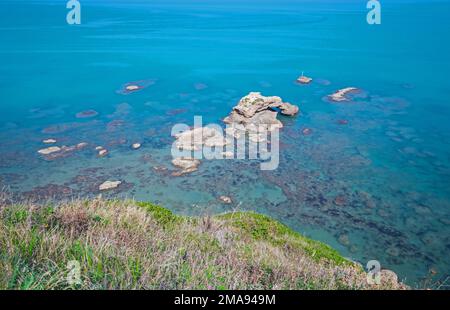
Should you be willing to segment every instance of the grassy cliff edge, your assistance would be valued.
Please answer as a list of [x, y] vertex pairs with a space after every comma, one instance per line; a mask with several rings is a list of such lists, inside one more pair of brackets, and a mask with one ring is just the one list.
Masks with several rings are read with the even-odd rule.
[[[251, 212], [239, 212], [203, 217], [187, 217], [174, 215], [171, 211], [153, 204], [130, 201], [113, 201], [95, 199], [66, 202], [52, 205], [39, 206], [32, 204], [0, 204], [0, 289], [7, 289], [405, 289], [404, 285], [398, 283], [393, 272], [385, 272], [380, 285], [368, 285], [363, 267], [344, 258], [336, 251], [323, 243], [306, 238], [280, 223], [266, 216]], [[81, 281], [75, 284], [67, 282], [70, 261], [79, 261]]]

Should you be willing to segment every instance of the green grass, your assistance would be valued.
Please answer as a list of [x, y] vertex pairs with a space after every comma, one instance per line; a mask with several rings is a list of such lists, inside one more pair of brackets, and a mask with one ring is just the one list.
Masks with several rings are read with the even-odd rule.
[[[374, 287], [366, 283], [366, 275], [360, 266], [343, 258], [337, 251], [322, 243], [305, 237], [286, 226], [266, 216], [251, 212], [241, 212], [201, 217], [185, 217], [176, 215], [164, 208], [150, 203], [127, 201], [94, 199], [89, 201], [73, 201], [53, 206], [17, 205], [0, 205], [0, 289], [251, 289], [363, 289], [406, 288], [401, 284], [390, 281]], [[80, 268], [80, 283], [68, 283], [67, 278], [69, 272], [68, 265], [71, 261], [78, 261]]]
[[231, 225], [241, 229], [244, 233], [249, 234], [256, 240], [262, 240], [267, 241], [276, 246], [282, 246], [287, 244], [294, 247], [300, 248], [307, 252], [311, 257], [318, 261], [324, 259], [334, 262], [336, 265], [347, 264], [352, 264], [340, 255], [336, 250], [325, 244], [305, 237], [281, 223], [274, 220], [267, 216], [252, 212], [239, 212], [222, 215], [219, 217], [229, 221]]

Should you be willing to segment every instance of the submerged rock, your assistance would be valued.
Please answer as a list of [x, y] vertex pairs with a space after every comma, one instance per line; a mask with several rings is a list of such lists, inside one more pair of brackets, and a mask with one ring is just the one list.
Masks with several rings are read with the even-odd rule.
[[219, 197], [219, 200], [224, 203], [226, 204], [230, 204], [232, 203], [232, 199], [230, 197], [226, 196], [223, 196], [223, 195]]
[[302, 130], [302, 134], [306, 136], [311, 134], [312, 132], [313, 131], [309, 128], [305, 128]]
[[122, 185], [122, 181], [106, 181], [100, 185], [99, 188], [100, 191], [103, 191], [117, 188], [121, 183]]
[[148, 87], [155, 84], [156, 83], [156, 79], [150, 79], [146, 80], [141, 80], [127, 83], [123, 85], [122, 86], [117, 92], [120, 94], [126, 95], [135, 92], [139, 91]]
[[396, 246], [392, 246], [388, 248], [387, 247], [386, 252], [387, 254], [394, 257], [398, 257], [400, 253], [400, 251]]
[[43, 129], [42, 130], [41, 132], [45, 134], [58, 134], [71, 130], [76, 129], [83, 126], [86, 126], [86, 124], [74, 122], [70, 122], [72, 123], [65, 123], [53, 125], [47, 127]]
[[202, 83], [196, 83], [195, 85], [194, 83], [194, 88], [197, 90], [202, 90], [208, 88], [208, 86], [206, 84]]
[[170, 116], [174, 116], [188, 112], [188, 110], [183, 108], [178, 108], [180, 109], [173, 109], [166, 112], [166, 115]]
[[349, 101], [349, 100], [347, 97], [348, 94], [353, 93], [359, 91], [358, 88], [352, 87], [346, 87], [348, 88], [341, 89], [330, 95], [329, 94], [329, 99], [332, 101], [336, 102]]
[[343, 234], [341, 235], [340, 235], [338, 239], [339, 243], [347, 247], [350, 245], [350, 241], [348, 236], [347, 234]]
[[44, 156], [46, 160], [54, 160], [59, 158], [63, 158], [71, 156], [75, 152], [80, 150], [84, 148], [89, 144], [85, 142], [81, 142], [76, 145], [70, 146], [63, 146], [61, 147], [55, 146], [40, 150], [41, 151], [37, 151]]
[[339, 206], [343, 206], [347, 204], [347, 200], [345, 196], [339, 196], [335, 197], [334, 201], [333, 201], [335, 205]]
[[85, 110], [87, 111], [82, 111], [77, 113], [76, 116], [76, 118], [87, 118], [94, 117], [98, 115], [98, 112], [94, 110]]
[[46, 185], [32, 188], [30, 191], [23, 192], [22, 195], [27, 201], [33, 201], [33, 202], [53, 200], [54, 199], [59, 200], [66, 199], [70, 197], [73, 197], [74, 191], [73, 189], [69, 187], [64, 185], [54, 184], [51, 183]]

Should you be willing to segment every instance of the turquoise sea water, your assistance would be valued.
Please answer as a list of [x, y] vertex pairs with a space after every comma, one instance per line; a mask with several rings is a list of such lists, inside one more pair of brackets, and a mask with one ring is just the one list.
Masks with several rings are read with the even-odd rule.
[[[375, 258], [384, 267], [395, 271], [410, 285], [421, 285], [425, 279], [438, 280], [450, 275], [450, 58], [450, 3], [445, 1], [382, 1], [382, 25], [370, 27], [366, 22], [365, 1], [124, 1], [82, 1], [82, 25], [67, 26], [65, 1], [38, 1], [0, 1], [0, 182], [19, 198], [46, 200], [98, 195], [98, 185], [107, 179], [125, 181], [118, 190], [107, 194], [157, 202], [179, 213], [188, 214], [216, 213], [236, 209], [258, 211], [274, 217], [298, 231], [335, 247], [346, 256], [362, 263]], [[183, 177], [172, 177], [170, 148], [173, 141], [170, 132], [173, 125], [180, 122], [192, 124], [194, 115], [202, 115], [204, 123], [220, 123], [238, 101], [251, 91], [259, 91], [299, 105], [302, 114], [293, 118], [282, 118], [280, 166], [276, 171], [260, 171], [258, 161], [203, 161], [198, 171]], [[46, 138], [55, 138], [60, 146], [88, 142], [88, 147], [62, 158], [46, 162], [37, 152]], [[348, 86], [360, 87], [364, 92], [350, 103], [332, 104], [323, 98], [336, 90]], [[144, 81], [151, 85], [141, 91], [125, 95], [118, 92], [124, 84], [133, 81]], [[303, 72], [315, 79], [311, 85], [299, 86], [293, 82]], [[97, 145], [106, 146], [111, 153], [105, 158], [98, 158], [94, 149]], [[93, 109], [100, 114], [91, 118], [76, 118], [77, 112]], [[233, 205], [224, 205], [217, 199], [221, 194], [232, 197]], [[142, 142], [142, 148], [134, 151], [129, 148], [133, 142]], [[303, 128], [311, 128], [311, 135], [304, 136]], [[339, 119], [348, 121], [347, 125], [338, 124]]]

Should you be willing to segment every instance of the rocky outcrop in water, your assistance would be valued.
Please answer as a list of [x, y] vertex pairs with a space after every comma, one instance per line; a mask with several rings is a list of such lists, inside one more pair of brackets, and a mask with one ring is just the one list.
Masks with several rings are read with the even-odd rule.
[[191, 173], [197, 170], [198, 170], [198, 166], [200, 165], [200, 161], [197, 159], [186, 157], [182, 157], [180, 158], [176, 158], [172, 160], [172, 164], [178, 168], [182, 169], [181, 170], [173, 173], [173, 176], [180, 176], [186, 174]]
[[[263, 96], [258, 92], [253, 92], [242, 98], [239, 102], [233, 109], [229, 116], [223, 120], [229, 126], [225, 129], [226, 135], [219, 129], [211, 127], [198, 127], [190, 129], [176, 135], [175, 147], [181, 151], [200, 151], [203, 147], [214, 148], [222, 148], [234, 142], [234, 139], [239, 139], [249, 134], [249, 141], [256, 143], [266, 142], [266, 135], [260, 132], [261, 130], [272, 131], [275, 129], [282, 128], [283, 124], [276, 118], [279, 112], [284, 115], [291, 116], [295, 115], [299, 112], [299, 108], [292, 104], [285, 102], [279, 97], [267, 97]], [[173, 165], [181, 169], [180, 171], [173, 173], [173, 175], [177, 176], [196, 171], [201, 161], [188, 156], [180, 156], [172, 161]], [[234, 153], [225, 151], [222, 154], [224, 158], [234, 158]]]
[[200, 150], [203, 146], [214, 147], [222, 147], [232, 142], [227, 140], [224, 136], [220, 131], [213, 128], [207, 127], [199, 127], [189, 130], [185, 131], [175, 136], [176, 138], [176, 147], [181, 150], [191, 151], [195, 151]]
[[303, 76], [301, 76], [297, 79], [297, 83], [304, 84], [308, 84], [312, 82], [312, 78], [302, 75]]
[[225, 124], [243, 126], [245, 131], [255, 131], [261, 127], [270, 131], [278, 128], [282, 128], [283, 124], [277, 118], [278, 112], [279, 110], [281, 114], [291, 116], [296, 115], [299, 111], [298, 107], [287, 102], [283, 102], [281, 98], [276, 96], [268, 97], [263, 96], [258, 92], [251, 92], [240, 100], [238, 104], [233, 109], [229, 116], [224, 119]]
[[57, 142], [57, 140], [55, 139], [50, 138], [48, 139], [44, 139], [42, 142], [42, 143], [47, 144], [53, 144]]
[[104, 191], [114, 189], [118, 187], [122, 182], [120, 181], [106, 181], [100, 185], [99, 188], [100, 191]]
[[338, 102], [349, 101], [348, 97], [347, 96], [348, 94], [357, 92], [359, 91], [357, 88], [353, 87], [346, 87], [348, 88], [341, 89], [330, 95], [329, 94], [329, 98], [331, 101]]
[[61, 151], [61, 148], [57, 146], [52, 146], [54, 147], [50, 147], [39, 150], [38, 153], [42, 155], [47, 155], [57, 152]]

